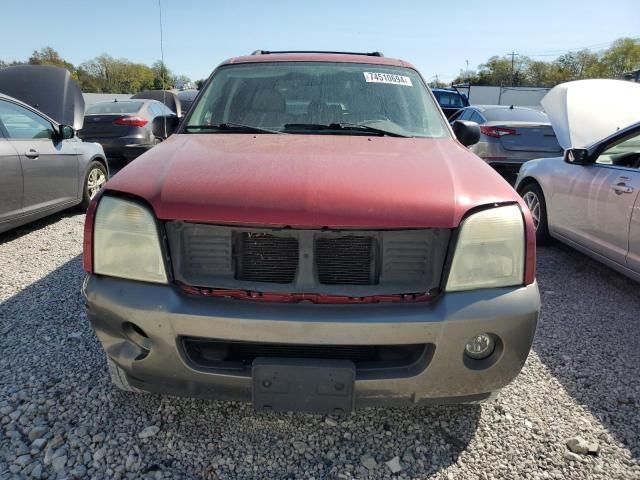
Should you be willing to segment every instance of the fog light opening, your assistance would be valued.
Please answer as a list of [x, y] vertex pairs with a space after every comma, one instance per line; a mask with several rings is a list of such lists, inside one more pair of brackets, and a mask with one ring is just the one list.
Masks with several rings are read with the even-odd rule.
[[490, 334], [486, 333], [482, 333], [473, 337], [466, 343], [464, 351], [467, 356], [475, 360], [481, 360], [487, 358], [495, 351], [496, 345], [494, 337]]

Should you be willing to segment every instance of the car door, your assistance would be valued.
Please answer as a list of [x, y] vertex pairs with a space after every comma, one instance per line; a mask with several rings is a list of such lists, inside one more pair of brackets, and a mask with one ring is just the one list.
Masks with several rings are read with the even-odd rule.
[[572, 172], [559, 182], [565, 184], [554, 200], [560, 222], [558, 233], [595, 253], [603, 256], [622, 266], [627, 265], [627, 257], [630, 252], [630, 225], [640, 188], [640, 132], [621, 138], [614, 138], [597, 149], [598, 153], [593, 164], [587, 165], [572, 165], [567, 170]]
[[22, 169], [18, 153], [7, 138], [6, 131], [0, 121], [0, 231], [2, 231], [2, 223], [7, 221], [20, 215], [22, 207], [23, 195], [23, 180]]
[[35, 112], [9, 101], [1, 101], [0, 106], [0, 120], [4, 126], [9, 142], [19, 154], [23, 178], [23, 200], [22, 207], [25, 214], [77, 202], [79, 195], [79, 172], [78, 155], [73, 142], [58, 139], [53, 125], [50, 121]]

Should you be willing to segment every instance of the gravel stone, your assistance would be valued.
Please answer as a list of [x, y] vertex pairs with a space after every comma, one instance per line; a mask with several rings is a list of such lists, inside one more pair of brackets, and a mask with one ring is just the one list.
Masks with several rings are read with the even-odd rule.
[[29, 440], [33, 442], [34, 440], [39, 439], [45, 435], [47, 433], [48, 429], [45, 427], [33, 427], [29, 432], [28, 436]]
[[566, 445], [569, 450], [574, 453], [579, 454], [591, 454], [595, 455], [599, 453], [600, 450], [598, 442], [589, 442], [581, 437], [577, 436], [566, 440]]
[[375, 470], [377, 466], [377, 462], [376, 461], [372, 456], [366, 455], [361, 457], [361, 462], [364, 467], [368, 470]]
[[[208, 480], [291, 479], [468, 479], [638, 480], [640, 476], [640, 357], [640, 338], [632, 332], [640, 331], [640, 299], [636, 284], [574, 251], [556, 244], [538, 249], [538, 280], [544, 303], [532, 351], [520, 375], [489, 404], [461, 406], [422, 406], [390, 409], [370, 408], [357, 410], [352, 416], [337, 418], [320, 415], [255, 413], [249, 404], [120, 392], [110, 384], [103, 352], [83, 310], [80, 292], [83, 276], [80, 254], [84, 216], [73, 212], [65, 212], [0, 236], [0, 480], [19, 478], [66, 479], [204, 479]], [[565, 443], [576, 436], [598, 446], [600, 453], [575, 454]], [[138, 436], [150, 426], [162, 428], [144, 440]], [[383, 461], [393, 459], [403, 469], [394, 473]], [[39, 439], [28, 438], [32, 429], [47, 428]], [[23, 455], [30, 459], [24, 467], [15, 462]]]
[[160, 430], [161, 429], [157, 426], [148, 426], [138, 434], [139, 439], [144, 439], [149, 438], [157, 434]]
[[390, 460], [386, 462], [385, 463], [392, 473], [399, 473], [403, 468], [401, 464], [400, 463], [400, 459], [397, 455], [396, 457], [394, 457]]

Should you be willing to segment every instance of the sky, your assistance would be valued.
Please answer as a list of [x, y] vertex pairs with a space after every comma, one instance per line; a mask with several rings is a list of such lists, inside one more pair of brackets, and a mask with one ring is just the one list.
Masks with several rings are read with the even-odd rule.
[[[207, 77], [218, 64], [230, 57], [247, 54], [256, 49], [286, 50], [380, 51], [386, 56], [400, 58], [415, 65], [428, 82], [437, 75], [441, 81], [450, 82], [468, 63], [471, 70], [494, 55], [504, 55], [513, 51], [547, 61], [567, 51], [590, 47], [594, 50], [605, 48], [614, 40], [621, 37], [640, 37], [640, 0], [613, 0], [553, 1], [541, 0], [493, 2], [460, 0], [451, 1], [403, 0], [325, 0], [321, 1], [289, 0], [236, 1], [202, 0], [160, 0], [162, 7], [165, 64], [175, 73], [187, 75], [193, 80]], [[135, 62], [150, 64], [161, 57], [158, 0], [17, 0], [0, 0], [2, 27], [0, 31], [0, 60], [26, 60], [34, 50], [47, 46], [57, 49], [62, 57], [76, 65], [103, 53]]]

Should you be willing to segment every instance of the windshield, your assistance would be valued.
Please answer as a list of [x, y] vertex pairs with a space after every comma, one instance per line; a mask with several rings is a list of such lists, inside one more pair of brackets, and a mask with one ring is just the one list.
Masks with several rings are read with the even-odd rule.
[[[228, 133], [229, 129], [203, 128], [207, 126], [250, 126], [277, 132], [357, 135], [373, 131], [374, 126], [378, 133], [387, 131], [397, 135], [424, 137], [446, 137], [450, 135], [436, 105], [418, 74], [412, 69], [377, 65], [321, 62], [273, 62], [224, 66], [217, 71], [186, 122], [185, 132]], [[372, 127], [371, 130], [320, 128], [340, 125]]]
[[91, 106], [86, 110], [86, 114], [129, 114], [138, 112], [142, 106], [144, 102], [121, 101], [116, 102], [108, 102], [96, 104]]

